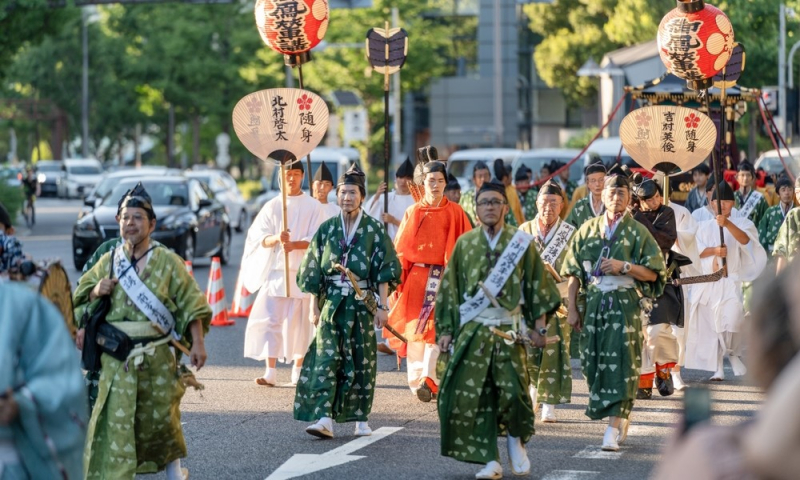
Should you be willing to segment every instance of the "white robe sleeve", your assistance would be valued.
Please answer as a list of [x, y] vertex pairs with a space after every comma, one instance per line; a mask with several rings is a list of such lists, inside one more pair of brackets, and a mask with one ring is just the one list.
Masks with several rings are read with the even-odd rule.
[[676, 217], [676, 227], [678, 236], [676, 243], [671, 249], [686, 256], [692, 261], [691, 265], [681, 267], [681, 272], [683, 277], [694, 276], [699, 275], [701, 271], [700, 264], [700, 258], [696, 240], [698, 225], [696, 220], [688, 210], [681, 206], [671, 204], [670, 206], [675, 211]]
[[266, 281], [269, 269], [266, 267], [272, 263], [272, 255], [274, 248], [264, 248], [262, 242], [268, 235], [275, 235], [280, 233], [280, 225], [274, 225], [274, 219], [278, 218], [274, 213], [274, 202], [270, 201], [265, 204], [248, 230], [241, 266], [240, 275], [245, 288], [250, 292], [257, 292]]
[[[726, 242], [729, 243], [728, 250], [729, 276], [736, 281], [743, 282], [749, 282], [755, 280], [761, 274], [767, 263], [767, 257], [766, 252], [760, 242], [757, 229], [753, 222], [746, 218], [740, 216], [736, 217], [730, 218], [736, 226], [747, 234], [750, 240], [745, 246], [735, 241], [730, 234], [726, 230]], [[728, 241], [729, 234], [732, 241]], [[730, 248], [735, 244], [736, 248]]]

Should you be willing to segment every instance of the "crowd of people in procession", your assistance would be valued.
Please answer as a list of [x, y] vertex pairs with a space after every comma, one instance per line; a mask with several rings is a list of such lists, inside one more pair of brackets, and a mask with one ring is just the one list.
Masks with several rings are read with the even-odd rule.
[[[290, 382], [295, 386], [294, 419], [311, 423], [305, 431], [318, 438], [332, 438], [335, 423], [355, 422], [355, 436], [369, 436], [379, 351], [406, 359], [409, 391], [421, 402], [436, 401], [440, 413], [441, 455], [482, 466], [475, 478], [491, 479], [503, 477], [496, 438], [506, 437], [511, 473], [522, 476], [531, 470], [525, 446], [533, 434], [536, 411], [543, 422], [558, 422], [557, 406], [572, 402], [572, 359], [579, 359], [589, 393], [585, 414], [592, 420], [608, 419], [600, 448], [615, 452], [626, 439], [636, 401], [686, 388], [680, 368], [707, 370], [715, 381], [725, 380], [724, 357], [735, 375], [745, 374], [745, 326], [762, 272], [787, 270], [800, 241], [800, 180], [776, 179], [773, 192], [756, 189], [753, 165], [743, 160], [738, 167], [735, 190], [702, 164], [692, 171], [695, 185], [683, 206], [667, 201], [659, 180], [595, 162], [584, 167], [584, 186], [569, 181], [568, 170], [555, 161], [539, 174], [560, 173], [541, 184], [526, 167], [513, 175], [502, 161], [474, 164], [471, 189], [464, 191], [430, 147], [423, 162], [404, 161], [396, 171], [393, 191], [385, 183], [368, 199], [364, 174], [355, 165], [335, 180], [324, 162], [314, 174], [311, 195], [301, 190], [305, 167], [289, 151], [272, 154], [287, 165], [284, 181], [287, 221], [283, 223], [281, 196], [266, 203], [247, 233], [240, 275], [248, 291], [258, 292], [246, 327], [244, 356], [265, 362], [265, 373], [254, 380], [259, 386], [276, 386], [278, 361], [292, 364]], [[149, 195], [139, 183], [118, 201], [120, 237], [105, 242], [87, 263], [73, 296], [84, 377], [82, 381], [67, 331], [51, 326], [58, 315], [47, 302], [17, 286], [0, 282], [0, 314], [29, 311], [28, 323], [1, 322], [0, 403], [0, 478], [124, 478], [165, 470], [169, 480], [189, 478], [180, 460], [188, 455], [180, 421], [180, 402], [187, 386], [200, 387], [182, 357], [198, 370], [206, 363], [205, 339], [212, 309], [179, 257], [150, 238], [157, 220]], [[7, 212], [0, 207], [0, 273], [15, 271], [24, 257]], [[773, 366], [773, 380], [789, 359]], [[338, 204], [327, 202], [334, 188]], [[54, 354], [36, 356], [45, 347]]]

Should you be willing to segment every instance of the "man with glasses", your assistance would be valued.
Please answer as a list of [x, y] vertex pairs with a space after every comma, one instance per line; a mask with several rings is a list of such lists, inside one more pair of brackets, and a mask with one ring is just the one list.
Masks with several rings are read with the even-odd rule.
[[600, 160], [585, 167], [584, 171], [584, 175], [589, 194], [585, 197], [577, 201], [566, 219], [566, 221], [576, 227], [579, 227], [588, 220], [599, 216], [606, 210], [601, 195], [606, 175], [606, 169]]
[[[461, 461], [485, 465], [475, 476], [479, 479], [497, 479], [503, 476], [497, 444], [497, 435], [506, 434], [511, 473], [524, 476], [531, 470], [524, 444], [534, 435], [534, 418], [528, 387], [526, 343], [545, 347], [545, 318], [560, 306], [560, 294], [537, 252], [532, 236], [504, 223], [504, 217], [508, 209], [505, 186], [494, 182], [486, 182], [480, 187], [476, 204], [481, 226], [463, 235], [458, 241], [446, 269], [437, 298], [436, 330], [439, 349], [452, 352], [443, 376], [438, 406], [441, 429], [441, 454]], [[495, 332], [512, 339], [507, 341]]]
[[408, 381], [411, 391], [423, 402], [430, 402], [438, 390], [438, 379], [436, 373], [436, 362], [439, 354], [434, 323], [435, 314], [434, 310], [435, 298], [443, 272], [458, 238], [472, 228], [467, 216], [458, 204], [450, 202], [444, 195], [446, 180], [446, 168], [443, 162], [433, 161], [425, 164], [423, 168], [425, 193], [423, 199], [406, 211], [395, 241], [395, 246], [402, 268], [402, 281], [397, 290], [398, 296], [389, 315], [389, 325], [405, 336], [409, 343], [405, 344], [388, 332], [384, 332], [384, 338], [388, 338], [390, 347], [407, 357]]
[[[602, 443], [602, 450], [618, 451], [620, 442], [625, 440], [629, 419], [637, 391], [642, 351], [642, 309], [646, 307], [647, 300], [660, 296], [666, 282], [664, 261], [658, 244], [646, 227], [626, 214], [631, 195], [629, 183], [625, 175], [613, 175], [605, 179], [602, 195], [604, 214], [584, 222], [571, 239], [561, 273], [569, 282], [568, 302], [569, 306], [568, 322], [580, 336], [581, 364], [589, 389], [589, 402], [585, 414], [593, 420], [610, 418]], [[582, 288], [586, 292], [584, 308], [578, 307], [578, 291]]]
[[[537, 404], [542, 404], [541, 420], [545, 423], [556, 423], [556, 405], [570, 403], [572, 388], [572, 372], [570, 360], [570, 341], [571, 327], [567, 324], [565, 314], [554, 313], [547, 316], [547, 336], [560, 336], [559, 342], [545, 349], [534, 347], [528, 347], [528, 369], [530, 376], [530, 395], [536, 411]], [[535, 246], [543, 261], [557, 272], [561, 268], [567, 248], [568, 242], [576, 230], [574, 226], [560, 219], [560, 215], [564, 205], [563, 192], [559, 184], [552, 180], [542, 185], [537, 197], [538, 215], [531, 221], [524, 223], [520, 229], [533, 236]]]

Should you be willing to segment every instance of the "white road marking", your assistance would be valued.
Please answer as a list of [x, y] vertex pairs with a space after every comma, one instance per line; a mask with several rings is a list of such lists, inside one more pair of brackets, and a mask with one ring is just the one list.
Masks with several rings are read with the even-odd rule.
[[620, 451], [615, 452], [603, 451], [600, 446], [596, 445], [590, 445], [585, 448], [581, 451], [574, 455], [573, 458], [596, 459], [616, 460], [620, 459], [622, 452]]
[[358, 456], [350, 454], [402, 429], [404, 427], [382, 427], [372, 432], [371, 436], [361, 437], [323, 454], [295, 454], [269, 476], [265, 480], [285, 480], [302, 476], [364, 458], [364, 456]]
[[39, 235], [35, 236], [20, 237], [24, 242], [43, 241], [63, 241], [72, 239], [72, 235]]
[[562, 470], [555, 470], [543, 476], [542, 480], [588, 480], [593, 478], [600, 474], [600, 472], [590, 471]]

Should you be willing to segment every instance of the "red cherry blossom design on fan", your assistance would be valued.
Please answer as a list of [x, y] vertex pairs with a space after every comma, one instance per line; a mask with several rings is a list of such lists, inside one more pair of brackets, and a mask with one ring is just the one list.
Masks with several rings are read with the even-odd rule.
[[650, 122], [651, 118], [646, 112], [641, 112], [635, 115], [637, 126], [642, 127], [648, 127]]
[[685, 117], [684, 120], [686, 124], [686, 128], [693, 129], [695, 129], [699, 127], [700, 120], [702, 119], [693, 113], [691, 113], [691, 114]]
[[303, 94], [300, 98], [296, 99], [300, 110], [310, 110], [313, 99], [309, 97], [305, 94]]

